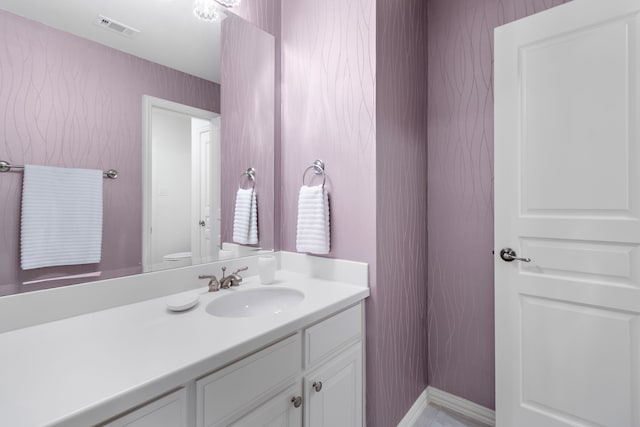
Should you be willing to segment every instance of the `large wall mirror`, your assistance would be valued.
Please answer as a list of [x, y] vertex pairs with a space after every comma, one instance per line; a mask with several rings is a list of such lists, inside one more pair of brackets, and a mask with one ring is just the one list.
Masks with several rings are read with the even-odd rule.
[[[273, 217], [275, 38], [222, 8], [217, 19], [207, 22], [194, 16], [194, 0], [70, 0], [63, 2], [44, 2], [40, 0], [0, 0], [0, 159], [16, 165], [33, 164], [119, 171], [118, 179], [104, 179], [102, 256], [99, 264], [57, 266], [26, 270], [20, 269], [20, 238], [22, 171], [0, 172], [0, 296], [193, 264], [251, 255], [274, 248]], [[235, 202], [239, 188], [256, 188], [258, 242], [240, 243], [234, 240]], [[246, 173], [250, 167], [256, 172], [252, 181]]]

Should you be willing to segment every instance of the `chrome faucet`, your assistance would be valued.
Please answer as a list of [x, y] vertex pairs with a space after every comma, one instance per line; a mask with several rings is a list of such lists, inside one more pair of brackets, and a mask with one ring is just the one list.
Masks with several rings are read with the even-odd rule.
[[209, 292], [217, 292], [220, 288], [220, 283], [216, 277], [215, 275], [199, 275], [198, 278], [201, 279], [210, 279], [209, 283], [208, 284]]
[[248, 269], [248, 267], [244, 267], [237, 270], [233, 273], [225, 277], [226, 267], [222, 267], [223, 274], [220, 283], [220, 288], [226, 289], [232, 287], [239, 286], [240, 282], [244, 279], [237, 273], [244, 271]]
[[201, 279], [210, 279], [208, 284], [209, 292], [217, 292], [220, 288], [225, 289], [238, 286], [243, 279], [238, 273], [244, 271], [248, 269], [248, 267], [244, 267], [237, 270], [233, 273], [226, 277], [226, 267], [222, 267], [222, 277], [219, 281], [215, 275], [199, 275], [198, 277]]

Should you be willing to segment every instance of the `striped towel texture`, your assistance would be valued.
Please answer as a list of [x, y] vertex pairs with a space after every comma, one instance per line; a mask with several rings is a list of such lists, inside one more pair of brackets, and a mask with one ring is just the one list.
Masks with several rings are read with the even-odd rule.
[[296, 247], [298, 252], [302, 252], [318, 254], [328, 254], [330, 250], [330, 214], [328, 193], [323, 186], [302, 186], [299, 193]]
[[25, 165], [23, 181], [21, 220], [21, 266], [23, 270], [52, 266], [99, 263], [101, 259], [103, 216], [103, 172], [99, 170], [75, 169], [33, 165]]
[[258, 243], [257, 207], [257, 198], [254, 189], [245, 189], [239, 188], [236, 195], [236, 201], [234, 214], [233, 231], [233, 241], [240, 244], [248, 244], [253, 245]]

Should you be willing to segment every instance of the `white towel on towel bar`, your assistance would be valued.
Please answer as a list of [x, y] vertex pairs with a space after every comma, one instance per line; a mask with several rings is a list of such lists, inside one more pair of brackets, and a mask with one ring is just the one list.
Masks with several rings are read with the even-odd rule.
[[328, 254], [330, 250], [330, 216], [328, 193], [323, 186], [306, 186], [302, 185], [299, 194], [296, 247], [298, 252], [304, 252], [318, 254]]
[[240, 244], [248, 244], [253, 245], [258, 243], [257, 207], [257, 199], [256, 194], [253, 188], [247, 189], [239, 188], [236, 195], [236, 200], [234, 216], [233, 231], [233, 241]]
[[23, 270], [52, 266], [100, 263], [101, 257], [103, 214], [103, 174], [102, 170], [74, 169], [46, 166], [24, 165], [21, 219], [21, 266]]

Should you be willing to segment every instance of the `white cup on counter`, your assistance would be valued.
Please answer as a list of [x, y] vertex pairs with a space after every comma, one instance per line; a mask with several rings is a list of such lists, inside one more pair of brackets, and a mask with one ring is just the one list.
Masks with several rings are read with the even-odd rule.
[[259, 275], [261, 284], [269, 284], [273, 283], [275, 279], [275, 275], [277, 264], [275, 255], [261, 255], [258, 259]]

